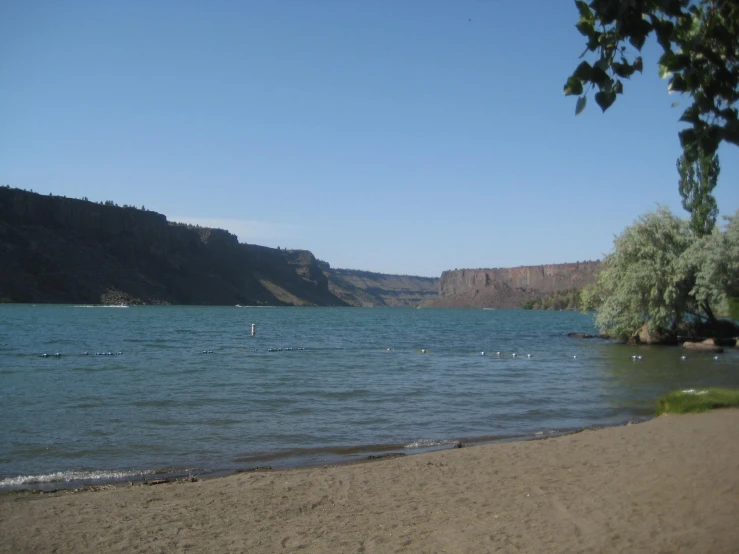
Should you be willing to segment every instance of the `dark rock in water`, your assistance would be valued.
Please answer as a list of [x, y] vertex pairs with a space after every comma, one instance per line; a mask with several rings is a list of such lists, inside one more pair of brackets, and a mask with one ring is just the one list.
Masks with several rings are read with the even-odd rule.
[[407, 454], [403, 453], [387, 453], [389, 454], [374, 455], [370, 455], [364, 458], [366, 460], [371, 460], [388, 459], [405, 456]]
[[144, 481], [145, 486], [146, 485], [153, 485], [166, 484], [171, 482], [171, 480], [166, 478], [162, 479], [157, 479], [149, 481]]
[[254, 467], [241, 469], [236, 470], [235, 473], [246, 473], [251, 472], [270, 471], [273, 469], [272, 466], [256, 466], [258, 467]]
[[465, 445], [461, 443], [457, 443], [453, 448], [455, 449], [464, 448], [465, 446]]
[[571, 338], [586, 339], [590, 339], [594, 338], [601, 339], [609, 339], [613, 338], [604, 332], [602, 331], [597, 335], [585, 333], [579, 333], [571, 332], [566, 335]]
[[647, 323], [644, 323], [640, 329], [630, 338], [627, 340], [627, 344], [634, 345], [639, 345], [643, 344], [650, 345], [678, 345], [678, 340], [675, 334], [658, 330], [650, 330]]
[[723, 319], [719, 319], [714, 322], [700, 321], [695, 324], [692, 335], [695, 337], [712, 338], [721, 346], [733, 346], [736, 342], [737, 336], [739, 336], [739, 325], [731, 321]]
[[702, 352], [717, 353], [723, 353], [724, 351], [723, 347], [716, 345], [714, 339], [707, 339], [701, 342], [685, 341], [682, 346], [686, 349]]

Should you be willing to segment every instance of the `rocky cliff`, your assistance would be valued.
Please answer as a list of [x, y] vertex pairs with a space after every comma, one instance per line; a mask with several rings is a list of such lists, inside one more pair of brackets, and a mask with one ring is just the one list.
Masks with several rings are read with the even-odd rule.
[[434, 278], [404, 275], [381, 274], [367, 271], [330, 268], [325, 262], [321, 262], [329, 280], [329, 290], [351, 305], [362, 306], [410, 307], [417, 306], [423, 302], [437, 297], [439, 278]]
[[223, 230], [189, 226], [169, 222], [164, 215], [146, 210], [34, 193], [0, 186], [0, 302], [67, 303], [114, 303], [242, 305], [406, 306], [522, 308], [525, 303], [561, 291], [579, 289], [593, 281], [599, 262], [592, 262], [499, 269], [445, 271], [440, 279], [332, 268], [305, 250], [282, 250], [237, 242], [237, 237]]
[[601, 262], [587, 261], [583, 262], [497, 269], [469, 269], [446, 271], [442, 273], [439, 283], [439, 294], [437, 298], [424, 302], [425, 306], [436, 307], [520, 308], [526, 303], [556, 292], [582, 289], [586, 285], [594, 282]]
[[239, 243], [235, 236], [223, 230], [185, 226], [168, 222], [164, 215], [149, 211], [54, 196], [45, 196], [17, 189], [0, 187], [0, 301], [10, 302], [61, 303], [158, 303], [231, 305], [236, 304], [263, 305], [348, 305], [329, 290], [328, 280], [312, 253], [300, 250], [281, 250]]

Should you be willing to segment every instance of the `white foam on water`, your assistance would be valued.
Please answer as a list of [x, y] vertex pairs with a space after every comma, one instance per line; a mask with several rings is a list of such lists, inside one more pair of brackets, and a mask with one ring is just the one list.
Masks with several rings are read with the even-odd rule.
[[403, 446], [407, 449], [420, 448], [426, 448], [451, 444], [456, 444], [460, 441], [452, 440], [418, 440]]
[[25, 485], [75, 481], [90, 480], [105, 480], [109, 481], [123, 479], [128, 477], [152, 474], [154, 471], [148, 470], [146, 471], [72, 471], [58, 472], [36, 475], [20, 475], [16, 477], [11, 477], [0, 480], [0, 487], [15, 487]]
[[126, 305], [77, 305], [73, 307], [76, 308], [127, 308], [130, 306]]

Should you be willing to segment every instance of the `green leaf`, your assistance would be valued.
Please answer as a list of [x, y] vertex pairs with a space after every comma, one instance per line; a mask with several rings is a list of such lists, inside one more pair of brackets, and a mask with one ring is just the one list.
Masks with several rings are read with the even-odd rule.
[[615, 74], [619, 76], [619, 77], [628, 78], [634, 73], [634, 67], [627, 63], [612, 62], [612, 68]]
[[583, 60], [577, 67], [572, 76], [582, 81], [590, 81], [593, 69], [591, 65], [587, 62]]
[[718, 148], [719, 142], [718, 134], [714, 133], [706, 132], [708, 133], [703, 133], [699, 139], [700, 149], [701, 152], [708, 156], [713, 156]]
[[583, 96], [579, 97], [576, 104], [576, 108], [575, 115], [579, 115], [585, 108], [587, 103], [587, 98], [584, 94]]
[[697, 142], [697, 134], [694, 129], [690, 128], [691, 129], [685, 129], [679, 132], [679, 139], [682, 147], [686, 152], [694, 148]]
[[592, 22], [581, 18], [575, 26], [579, 30], [580, 34], [586, 37], [590, 37], [594, 31], [594, 26]]
[[643, 61], [641, 56], [640, 56], [638, 57], [637, 57], [632, 65], [635, 71], [643, 72]]
[[595, 31], [589, 38], [587, 45], [588, 50], [595, 52], [600, 46], [600, 40], [602, 33]]
[[579, 12], [581, 18], [584, 18], [592, 20], [593, 18], [593, 14], [590, 9], [588, 5], [585, 1], [580, 0], [576, 0], [575, 3]]
[[564, 87], [564, 92], [566, 96], [573, 95], [581, 95], [583, 92], [583, 85], [581, 81], [575, 77], [572, 76], [568, 78], [567, 82]]
[[591, 75], [590, 80], [601, 89], [606, 88], [608, 84], [612, 82], [612, 80], [604, 70], [600, 66], [594, 67]]
[[686, 92], [687, 88], [685, 80], [681, 75], [677, 74], [672, 77], [668, 85], [668, 92]]
[[637, 50], [641, 51], [646, 39], [646, 34], [639, 33], [629, 37], [629, 41]]
[[621, 81], [619, 80], [617, 80], [614, 86], [614, 89], [613, 89], [616, 94], [622, 94], [623, 92], [623, 85]]
[[739, 122], [735, 120], [727, 122], [725, 126], [720, 135], [721, 139], [733, 144], [739, 147]]
[[676, 56], [672, 51], [665, 51], [658, 61], [659, 75], [661, 79], [669, 78], [672, 74]]
[[601, 91], [597, 93], [596, 92], [595, 97], [596, 103], [600, 106], [603, 112], [604, 112], [615, 102], [616, 98], [616, 93], [612, 91]]
[[679, 120], [684, 122], [696, 124], [700, 121], [698, 106], [692, 105], [684, 111], [682, 115]]

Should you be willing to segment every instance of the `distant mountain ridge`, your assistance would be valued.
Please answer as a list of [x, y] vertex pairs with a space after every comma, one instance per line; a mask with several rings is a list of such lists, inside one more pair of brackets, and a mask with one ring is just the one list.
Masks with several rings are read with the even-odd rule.
[[329, 280], [329, 289], [336, 295], [352, 305], [363, 306], [382, 306], [393, 307], [416, 306], [438, 295], [438, 288], [439, 278], [404, 275], [392, 275], [360, 270], [342, 269], [333, 269], [326, 266], [325, 270]]
[[522, 308], [528, 303], [558, 292], [575, 291], [595, 282], [600, 266], [599, 260], [582, 262], [533, 266], [524, 266], [512, 268], [450, 270], [442, 273], [439, 284], [439, 296], [423, 304], [428, 307]]
[[578, 290], [595, 279], [600, 262], [584, 262], [515, 268], [444, 271], [441, 278], [383, 274], [369, 271], [333, 268], [306, 250], [283, 250], [238, 242], [237, 237], [227, 231], [169, 222], [163, 214], [132, 207], [35, 193], [8, 187], [0, 187], [0, 302], [118, 304], [283, 305], [409, 307], [477, 307], [522, 308], [526, 303], [553, 293]]
[[223, 230], [188, 226], [169, 222], [164, 215], [151, 211], [46, 195], [0, 186], [0, 301], [12, 302], [65, 303], [114, 303], [244, 305], [302, 305], [347, 306], [345, 302], [329, 291], [327, 278], [312, 254], [304, 250], [280, 250], [254, 245], [240, 244], [235, 236]]

